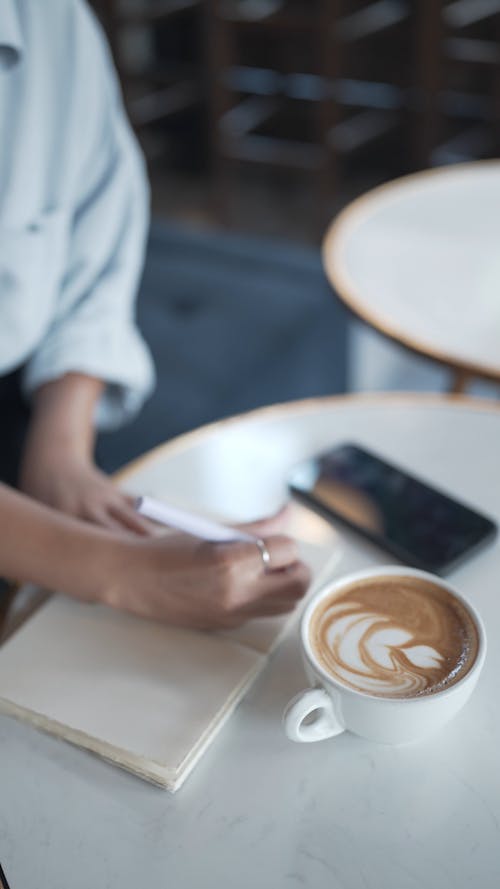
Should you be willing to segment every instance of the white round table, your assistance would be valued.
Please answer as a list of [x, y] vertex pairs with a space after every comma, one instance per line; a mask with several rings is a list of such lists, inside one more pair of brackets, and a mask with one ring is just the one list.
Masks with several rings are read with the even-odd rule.
[[[296, 745], [286, 740], [280, 720], [284, 705], [305, 683], [296, 633], [289, 636], [177, 795], [168, 794], [82, 751], [7, 718], [0, 718], [0, 857], [12, 889], [31, 886], [70, 889], [141, 887], [181, 889], [235, 887], [239, 889], [326, 889], [471, 889], [496, 889], [500, 884], [500, 709], [497, 703], [500, 672], [500, 545], [497, 541], [453, 573], [452, 579], [482, 613], [490, 642], [487, 660], [477, 688], [464, 710], [440, 733], [419, 744], [392, 749], [348, 734], [314, 745]], [[157, 496], [236, 518], [247, 518], [276, 507], [286, 493], [286, 476], [293, 462], [339, 441], [352, 440], [369, 446], [500, 520], [500, 408], [464, 398], [378, 396], [322, 399], [273, 407], [201, 429], [160, 447], [134, 465], [124, 480], [132, 490], [146, 490], [161, 461], [163, 482]], [[340, 572], [389, 561], [382, 553], [343, 533], [344, 556]]]
[[427, 171], [401, 178], [368, 192], [342, 211], [327, 232], [323, 247], [324, 264], [328, 277], [339, 296], [357, 316], [381, 333], [415, 352], [450, 367], [454, 372], [454, 391], [461, 390], [470, 376], [500, 383], [500, 161], [481, 161]]

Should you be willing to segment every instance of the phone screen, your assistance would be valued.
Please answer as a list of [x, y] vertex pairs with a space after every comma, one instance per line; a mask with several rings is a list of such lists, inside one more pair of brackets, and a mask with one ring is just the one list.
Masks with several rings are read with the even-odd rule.
[[379, 457], [353, 444], [343, 444], [295, 467], [289, 480], [291, 491], [327, 517], [339, 519], [408, 564], [439, 574], [444, 574], [481, 545], [494, 537], [497, 528], [494, 522]]

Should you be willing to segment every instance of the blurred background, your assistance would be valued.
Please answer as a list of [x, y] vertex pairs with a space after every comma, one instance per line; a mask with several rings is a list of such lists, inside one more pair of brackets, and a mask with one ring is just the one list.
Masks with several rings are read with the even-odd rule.
[[95, 0], [91, 4], [104, 26], [121, 82], [127, 110], [147, 160], [152, 191], [153, 221], [139, 305], [139, 322], [153, 350], [158, 372], [158, 389], [137, 422], [101, 441], [101, 461], [110, 469], [159, 442], [210, 420], [278, 401], [359, 389], [359, 362], [370, 355], [370, 389], [447, 389], [446, 371], [407, 353], [370, 331], [362, 332], [333, 294], [322, 269], [320, 246], [325, 230], [341, 208], [371, 187], [415, 170], [498, 156], [500, 144], [500, 0], [164, 0]]

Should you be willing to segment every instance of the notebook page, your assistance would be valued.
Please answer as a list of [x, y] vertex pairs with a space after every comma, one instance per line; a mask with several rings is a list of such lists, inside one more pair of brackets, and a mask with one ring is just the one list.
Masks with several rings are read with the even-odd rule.
[[[254, 673], [262, 656], [247, 648], [212, 634], [175, 629], [99, 606], [83, 604], [61, 596], [53, 596], [0, 650], [0, 699], [44, 718], [48, 730], [61, 735], [59, 727], [64, 726], [81, 734], [78, 743], [100, 752], [90, 739], [104, 743], [109, 756], [110, 748], [155, 763], [175, 775], [191, 750], [225, 708], [234, 693]], [[9, 713], [8, 703], [1, 708]]]

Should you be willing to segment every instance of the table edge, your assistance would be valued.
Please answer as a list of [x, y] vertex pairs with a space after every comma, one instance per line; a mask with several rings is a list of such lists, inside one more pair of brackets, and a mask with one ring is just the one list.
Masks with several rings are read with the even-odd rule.
[[382, 393], [351, 393], [302, 399], [263, 406], [208, 423], [174, 437], [156, 446], [144, 454], [131, 461], [114, 473], [113, 478], [117, 484], [121, 484], [147, 465], [164, 456], [170, 457], [193, 443], [210, 437], [218, 430], [234, 425], [244, 420], [282, 414], [290, 410], [297, 412], [306, 413], [322, 405], [367, 404], [365, 405], [390, 404], [407, 406], [409, 402], [420, 404], [435, 404], [449, 408], [467, 407], [472, 410], [478, 410], [500, 415], [500, 402], [490, 399], [458, 394], [407, 392], [386, 392]]
[[396, 178], [369, 190], [351, 202], [340, 212], [327, 229], [323, 238], [321, 250], [323, 266], [330, 284], [346, 307], [360, 320], [380, 333], [386, 338], [403, 346], [412, 352], [445, 366], [453, 371], [459, 371], [495, 383], [500, 382], [500, 368], [496, 371], [490, 367], [461, 359], [454, 355], [427, 345], [420, 338], [415, 338], [380, 318], [375, 310], [368, 309], [363, 305], [357, 288], [343, 263], [341, 244], [346, 228], [351, 225], [354, 216], [362, 217], [366, 207], [372, 204], [381, 193], [396, 192], [407, 185], [433, 177], [451, 175], [458, 170], [475, 168], [486, 165], [500, 167], [500, 159], [484, 159], [420, 171]]

